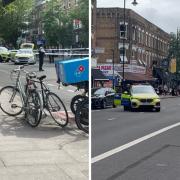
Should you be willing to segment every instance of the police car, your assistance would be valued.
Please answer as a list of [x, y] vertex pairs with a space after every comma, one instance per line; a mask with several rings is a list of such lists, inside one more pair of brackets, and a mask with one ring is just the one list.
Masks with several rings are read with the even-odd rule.
[[138, 84], [140, 85], [131, 85], [130, 89], [129, 87], [129, 92], [127, 91], [123, 92], [121, 96], [121, 105], [124, 106], [124, 110], [132, 110], [140, 108], [145, 109], [153, 109], [157, 111], [158, 113], [160, 110], [160, 99], [159, 97], [152, 86], [150, 85], [144, 85]]

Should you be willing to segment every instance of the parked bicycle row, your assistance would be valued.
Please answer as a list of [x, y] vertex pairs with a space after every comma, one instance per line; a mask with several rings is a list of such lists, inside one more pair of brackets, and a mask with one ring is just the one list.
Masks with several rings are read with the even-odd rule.
[[[3, 87], [0, 91], [0, 107], [2, 111], [10, 116], [15, 116], [23, 114], [24, 119], [29, 125], [33, 127], [37, 127], [41, 121], [43, 117], [51, 117], [59, 126], [63, 127], [67, 126], [69, 119], [67, 110], [63, 102], [60, 97], [49, 89], [46, 85], [44, 81], [46, 77], [45, 75], [39, 76], [34, 72], [29, 72], [25, 70], [24, 66], [19, 66], [18, 68], [13, 70], [10, 75], [12, 80], [15, 78], [15, 85], [10, 85]], [[74, 112], [75, 114], [75, 121], [79, 129], [83, 130], [83, 131], [88, 132], [88, 124], [83, 122], [83, 115], [82, 110], [84, 107], [87, 108], [83, 103], [87, 104], [88, 98], [86, 98], [86, 101], [76, 103], [77, 107]], [[22, 80], [22, 76], [25, 72], [25, 85], [23, 85]], [[84, 126], [83, 123], [87, 126], [84, 131]]]

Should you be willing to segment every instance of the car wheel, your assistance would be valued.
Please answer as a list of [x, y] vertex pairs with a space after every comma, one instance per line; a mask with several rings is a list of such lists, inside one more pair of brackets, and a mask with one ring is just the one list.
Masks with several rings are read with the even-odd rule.
[[155, 109], [157, 111], [155, 112], [160, 112], [160, 107]]
[[101, 107], [104, 109], [106, 108], [106, 101], [104, 100], [103, 99]]
[[113, 102], [113, 108], [116, 108], [116, 106]]

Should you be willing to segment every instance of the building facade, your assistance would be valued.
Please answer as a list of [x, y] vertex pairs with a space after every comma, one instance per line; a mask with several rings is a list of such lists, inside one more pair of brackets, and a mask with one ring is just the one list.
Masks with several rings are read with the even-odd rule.
[[[159, 65], [162, 59], [166, 58], [168, 54], [169, 45], [170, 39], [170, 35], [157, 26], [147, 20], [132, 10], [130, 9], [126, 9], [125, 14], [125, 27], [124, 24], [123, 8], [96, 8], [96, 39], [95, 43], [96, 49], [100, 49], [104, 51], [98, 54], [98, 63], [104, 63], [112, 62], [113, 56], [114, 53], [114, 64], [123, 64], [123, 53], [125, 54], [124, 63], [126, 64], [145, 67], [146, 72], [151, 69], [153, 64]], [[125, 36], [125, 50], [123, 47], [123, 39]]]

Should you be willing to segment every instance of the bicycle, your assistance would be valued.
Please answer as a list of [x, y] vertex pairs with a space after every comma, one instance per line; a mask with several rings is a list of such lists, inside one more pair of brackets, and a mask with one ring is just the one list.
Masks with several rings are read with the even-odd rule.
[[[40, 90], [42, 98], [42, 108], [46, 116], [48, 115], [46, 111], [44, 110], [47, 110], [51, 116], [52, 118], [59, 126], [64, 127], [68, 124], [68, 113], [66, 108], [64, 104], [58, 95], [50, 91], [47, 87], [43, 81], [46, 77], [46, 75], [41, 75], [43, 76], [37, 77], [35, 78], [39, 80], [32, 79], [34, 83], [39, 83], [40, 85]], [[36, 87], [37, 89], [37, 86]]]
[[[0, 102], [0, 107], [2, 111], [10, 116], [15, 116], [20, 115], [24, 110], [25, 114], [24, 116], [29, 125], [33, 127], [39, 126], [38, 125], [42, 116], [42, 111], [41, 106], [42, 108], [42, 103], [40, 93], [36, 90], [35, 85], [35, 84], [30, 80], [36, 76], [36, 74], [32, 72], [30, 72], [30, 73], [24, 70], [24, 66], [19, 66], [18, 69], [14, 69], [11, 73], [11, 80], [13, 75], [16, 75], [16, 81], [14, 86], [9, 85], [4, 87], [0, 90], [0, 94], [2, 102]], [[24, 89], [23, 88], [21, 80], [21, 72], [24, 72], [26, 75], [26, 83]], [[7, 98], [2, 98], [5, 97]]]
[[79, 94], [73, 97], [71, 101], [70, 107], [73, 114], [76, 114], [77, 106], [78, 104], [84, 100], [87, 96], [86, 97], [87, 93], [87, 92], [82, 93], [84, 94]]
[[78, 103], [76, 112], [75, 116], [75, 120], [77, 125], [79, 129], [83, 130], [85, 133], [89, 133], [89, 101], [88, 97], [85, 97], [84, 100]]

